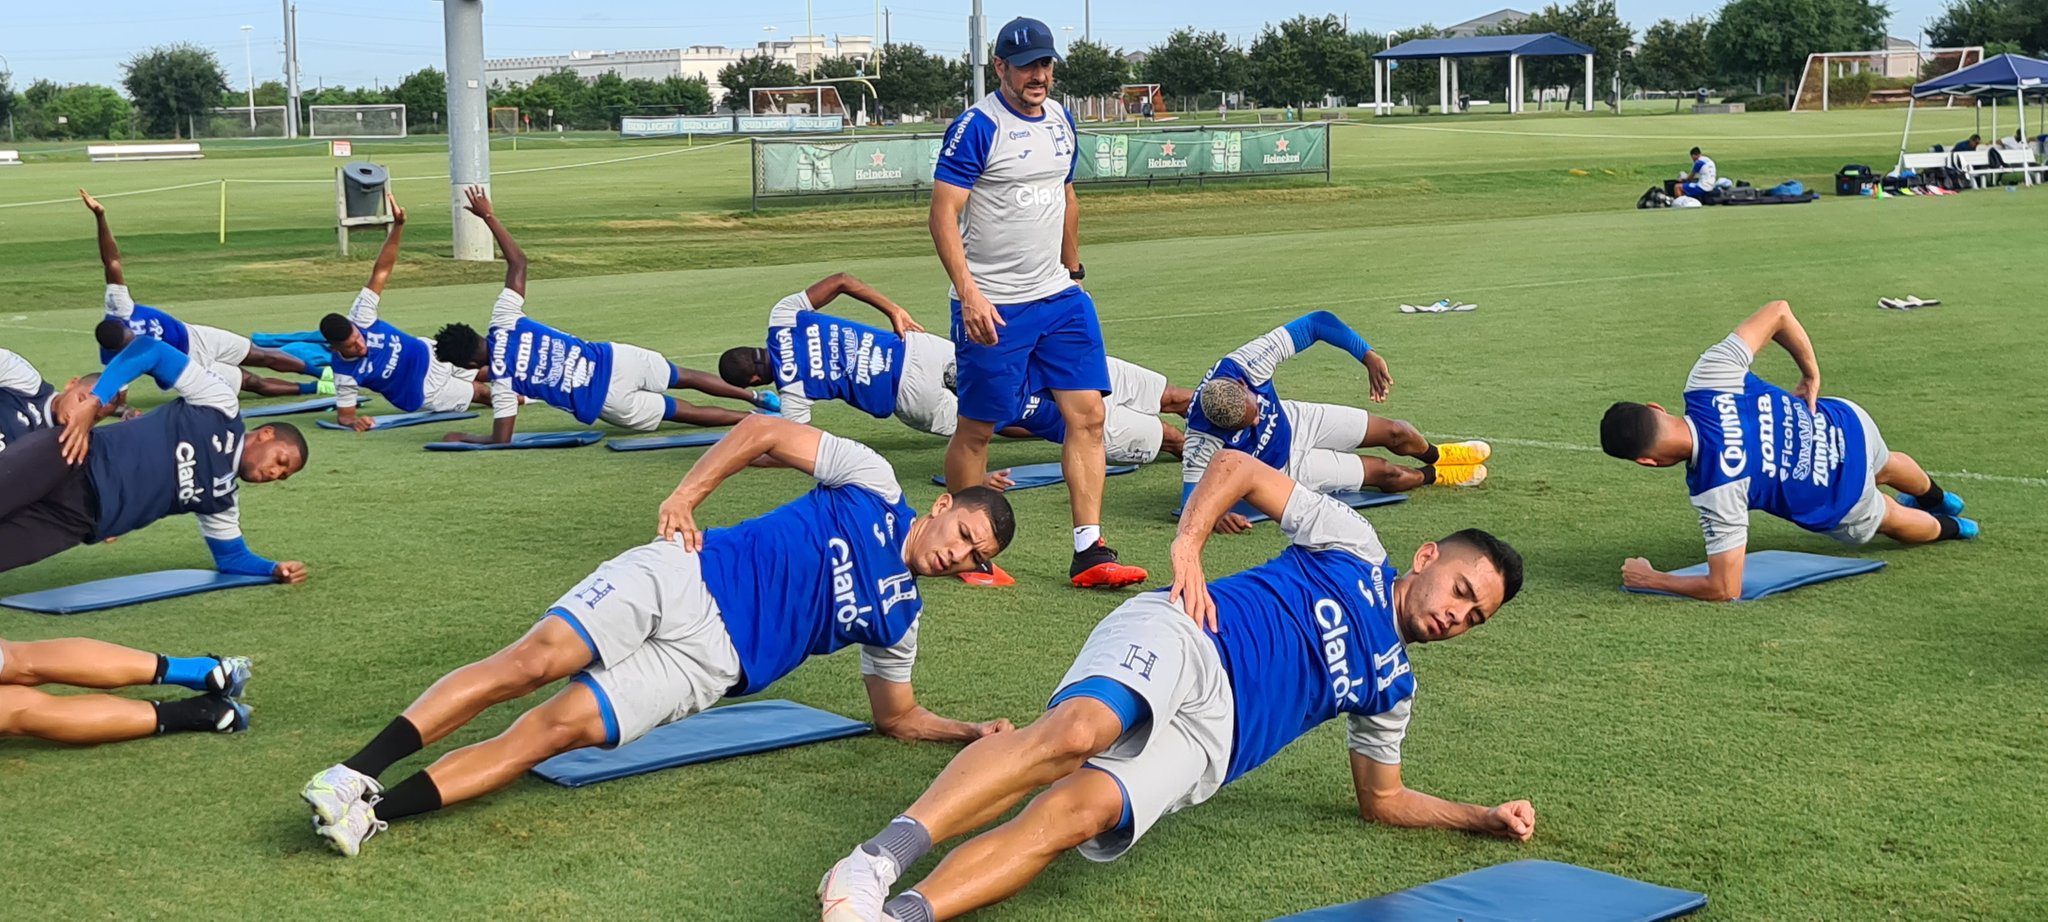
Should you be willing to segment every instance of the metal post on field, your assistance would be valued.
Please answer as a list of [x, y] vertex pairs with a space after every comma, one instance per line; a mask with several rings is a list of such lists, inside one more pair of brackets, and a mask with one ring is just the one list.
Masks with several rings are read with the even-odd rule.
[[251, 34], [254, 26], [244, 24], [240, 28], [245, 40], [245, 72], [247, 84], [247, 102], [249, 110], [249, 126], [252, 131], [256, 128], [255, 105], [253, 99], [254, 80], [253, 75], [253, 60], [251, 48]]
[[493, 241], [487, 225], [464, 209], [464, 188], [473, 185], [482, 186], [488, 194], [490, 185], [488, 113], [484, 86], [482, 0], [442, 0], [444, 11], [445, 51], [449, 145], [450, 198], [453, 221], [453, 257], [462, 261], [490, 261], [493, 257]]
[[983, 32], [984, 22], [981, 0], [973, 0], [969, 28], [969, 62], [972, 75], [973, 102], [977, 102], [986, 95], [985, 77], [984, 73], [987, 65], [985, 44]]

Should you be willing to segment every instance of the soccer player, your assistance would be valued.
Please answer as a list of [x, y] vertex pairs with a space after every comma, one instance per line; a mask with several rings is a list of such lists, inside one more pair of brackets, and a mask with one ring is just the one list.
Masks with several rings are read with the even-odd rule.
[[[1172, 386], [1162, 374], [1112, 356], [1106, 358], [1111, 380], [1110, 394], [1105, 406], [1104, 443], [1107, 462], [1121, 464], [1147, 464], [1163, 453], [1180, 458], [1183, 452], [1184, 432], [1159, 418], [1162, 411], [1184, 416], [1189, 414], [1193, 391]], [[998, 428], [998, 434], [1008, 438], [1035, 438], [1063, 445], [1066, 437], [1065, 419], [1058, 411], [1053, 394], [1043, 390], [1026, 401], [1021, 412]]]
[[[1214, 453], [1226, 448], [1247, 452], [1317, 493], [1338, 493], [1369, 486], [1383, 492], [1403, 492], [1431, 484], [1474, 486], [1486, 480], [1490, 446], [1482, 440], [1432, 445], [1412, 424], [1353, 407], [1281, 400], [1271, 380], [1280, 364], [1317, 342], [1328, 343], [1347, 352], [1367, 368], [1370, 400], [1384, 402], [1394, 383], [1385, 360], [1334, 314], [1316, 310], [1263, 335], [1221, 359], [1196, 387], [1183, 460], [1183, 501], [1195, 488]], [[1425, 465], [1414, 469], [1353, 452], [1374, 447], [1419, 460]], [[1218, 527], [1228, 533], [1245, 532], [1251, 525], [1245, 516], [1231, 512], [1218, 520]]]
[[[108, 362], [138, 336], [162, 340], [191, 357], [199, 368], [210, 369], [217, 365], [258, 367], [296, 374], [311, 374], [304, 360], [279, 350], [254, 346], [247, 337], [214, 327], [183, 323], [165, 311], [134, 303], [126, 284], [118, 248], [102, 205], [83, 189], [78, 190], [81, 199], [96, 218], [99, 251], [106, 285], [106, 318], [94, 329], [102, 363]], [[334, 385], [329, 378], [301, 383], [254, 375], [237, 369], [233, 383], [260, 397], [334, 392]]]
[[[64, 428], [33, 432], [0, 454], [0, 573], [24, 566], [74, 546], [117, 537], [171, 515], [194, 513], [220, 572], [269, 576], [280, 582], [299, 583], [306, 579], [306, 567], [298, 561], [273, 562], [250, 551], [240, 532], [238, 484], [284, 480], [305, 467], [308, 446], [296, 427], [278, 422], [245, 432], [234, 390], [217, 374], [233, 372], [224, 365], [211, 374], [165, 341], [140, 336], [114, 358], [96, 384], [54, 411], [65, 420]], [[180, 397], [135, 419], [94, 428], [94, 421], [128, 383], [146, 373]]]
[[[63, 425], [66, 420], [58, 411], [75, 405], [77, 397], [97, 383], [100, 375], [92, 374], [70, 379], [62, 391], [47, 383], [28, 361], [14, 352], [0, 348], [0, 452], [4, 452], [10, 443], [17, 442], [31, 433]], [[95, 421], [125, 412], [125, 390], [112, 403], [102, 406]]]
[[[177, 732], [239, 733], [249, 727], [249, 708], [239, 702], [252, 670], [246, 657], [169, 657], [90, 639], [72, 638], [41, 641], [0, 641], [0, 736], [20, 736], [76, 745], [107, 743]], [[110, 689], [141, 685], [176, 685], [202, 694], [171, 701], [140, 700], [107, 695], [51, 695], [34, 688], [47, 683], [97, 689]]]
[[489, 403], [489, 387], [476, 382], [475, 370], [459, 369], [434, 357], [431, 341], [410, 335], [377, 316], [382, 292], [397, 261], [406, 213], [387, 192], [388, 211], [393, 219], [366, 286], [360, 291], [348, 315], [329, 313], [320, 320], [320, 332], [337, 359], [336, 388], [337, 421], [360, 432], [374, 427], [375, 418], [356, 413], [358, 386], [381, 394], [400, 412], [443, 412], [463, 410], [473, 403]]
[[[930, 922], [959, 916], [1017, 894], [1067, 848], [1102, 863], [1118, 858], [1167, 814], [1202, 803], [1320, 724], [1345, 716], [1357, 805], [1364, 819], [1396, 826], [1454, 829], [1526, 841], [1535, 829], [1535, 809], [1522, 799], [1491, 807], [1445, 801], [1403, 785], [1400, 751], [1415, 689], [1408, 648], [1455, 637], [1487, 621], [1520, 590], [1523, 566], [1517, 552], [1486, 532], [1468, 528], [1415, 550], [1408, 573], [1397, 573], [1372, 526], [1340, 502], [1307, 489], [1247, 454], [1228, 450], [1217, 455], [1184, 511], [1172, 549], [1173, 587], [1129, 599], [1095, 627], [1039, 720], [1022, 730], [980, 740], [960, 752], [920, 799], [826, 874], [819, 890], [826, 922]], [[1293, 542], [1275, 560], [1208, 584], [1200, 556], [1213, 524], [1241, 499], [1274, 518]], [[915, 889], [887, 898], [896, 877], [933, 847], [1000, 818], [1034, 790], [1051, 785], [1008, 822], [956, 848]]]
[[[1645, 558], [1631, 557], [1622, 566], [1623, 584], [1713, 601], [1740, 598], [1750, 510], [1765, 512], [1849, 544], [1865, 544], [1881, 533], [1905, 545], [1978, 537], [1979, 524], [1962, 516], [1964, 501], [1936, 484], [1914, 459], [1890, 449], [1866, 410], [1845, 399], [1820, 397], [1820, 372], [1811, 341], [1786, 301], [1774, 301], [1758, 310], [1696, 360], [1685, 384], [1683, 416], [1668, 413], [1659, 404], [1614, 403], [1601, 421], [1601, 445], [1608, 455], [1656, 468], [1685, 465], [1687, 486], [1705, 538], [1708, 574], [1688, 577], [1657, 571]], [[1759, 350], [1774, 341], [1792, 356], [1803, 377], [1791, 391], [1779, 388], [1750, 371]], [[1881, 485], [1899, 492], [1896, 499], [1878, 490]]]
[[1699, 147], [1695, 146], [1689, 150], [1689, 156], [1692, 162], [1689, 170], [1681, 178], [1681, 193], [1696, 198], [1718, 193], [1718, 179], [1717, 166], [1712, 159], [1704, 155]]
[[[322, 836], [350, 856], [388, 823], [496, 791], [551, 755], [586, 746], [616, 747], [731, 696], [758, 694], [810, 657], [860, 644], [862, 673], [878, 730], [897, 739], [965, 741], [1009, 729], [1007, 721], [972, 723], [942, 718], [918, 705], [910, 681], [922, 604], [915, 579], [985, 569], [1012, 538], [1014, 515], [1002, 495], [980, 488], [940, 496], [923, 516], [908, 504], [888, 462], [864, 445], [778, 418], [754, 414], [740, 423], [700, 458], [661, 507], [656, 540], [609, 560], [564, 596], [524, 636], [489, 659], [460, 668], [437, 682], [355, 756], [314, 776], [303, 791]], [[762, 456], [815, 477], [819, 486], [766, 514], [724, 528], [698, 529], [693, 514], [721, 483]], [[573, 675], [575, 680], [493, 739], [457, 750], [386, 790], [375, 779], [391, 765], [455, 731], [487, 708]]]
[[636, 431], [653, 431], [664, 420], [700, 426], [728, 426], [743, 420], [749, 414], [719, 407], [699, 407], [664, 393], [671, 388], [690, 388], [715, 396], [745, 401], [762, 409], [774, 409], [773, 395], [752, 393], [728, 385], [711, 374], [678, 368], [657, 352], [620, 342], [589, 342], [529, 319], [523, 311], [527, 264], [523, 252], [498, 218], [481, 186], [467, 188], [467, 210], [487, 223], [507, 263], [505, 286], [494, 307], [487, 332], [481, 336], [468, 324], [445, 325], [435, 336], [435, 357], [454, 366], [477, 371], [478, 380], [488, 380], [494, 417], [491, 435], [480, 437], [451, 432], [447, 440], [496, 444], [510, 441], [516, 425], [520, 398], [545, 402], [571, 414], [585, 426], [598, 420]]
[[[720, 378], [731, 387], [746, 389], [772, 384], [778, 389], [782, 418], [808, 425], [814, 402], [840, 400], [878, 419], [892, 415], [914, 429], [944, 438], [953, 435], [957, 414], [956, 398], [943, 381], [954, 362], [953, 343], [925, 331], [903, 308], [862, 280], [841, 271], [777, 301], [769, 316], [766, 347], [734, 347], [720, 356]], [[843, 294], [874, 307], [890, 320], [890, 331], [827, 315], [822, 309]]]
[[1067, 428], [1062, 455], [1073, 526], [1072, 585], [1086, 588], [1117, 588], [1145, 580], [1145, 570], [1122, 563], [1100, 534], [1104, 473], [1104, 395], [1111, 387], [1094, 303], [1078, 284], [1085, 274], [1078, 252], [1078, 205], [1072, 185], [1077, 137], [1071, 114], [1049, 96], [1058, 52], [1047, 25], [1020, 17], [1003, 26], [995, 44], [998, 87], [951, 123], [939, 152], [928, 224], [940, 260], [952, 284], [952, 332], [958, 367], [958, 422], [946, 453], [946, 479], [953, 490], [984, 482], [989, 444], [999, 424], [1009, 420], [1040, 387], [1050, 391]]

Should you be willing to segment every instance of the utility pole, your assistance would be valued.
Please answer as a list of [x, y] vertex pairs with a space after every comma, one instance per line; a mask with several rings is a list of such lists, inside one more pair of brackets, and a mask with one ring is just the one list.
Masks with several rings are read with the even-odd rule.
[[885, 47], [891, 43], [890, 39], [892, 22], [892, 11], [885, 7], [883, 10], [883, 38]]
[[1084, 38], [1092, 43], [1092, 0], [1084, 0]]
[[244, 24], [240, 28], [245, 40], [245, 72], [247, 83], [247, 93], [249, 124], [252, 134], [256, 126], [255, 109], [253, 98], [254, 81], [253, 76], [253, 59], [251, 49], [251, 34], [253, 26]]
[[969, 28], [969, 61], [973, 99], [968, 102], [970, 106], [986, 95], [985, 74], [986, 63], [983, 33], [984, 21], [982, 10], [982, 0], [973, 0]]
[[822, 48], [822, 43], [815, 32], [812, 16], [812, 0], [806, 0], [806, 45], [814, 50], [807, 58], [806, 73], [806, 79], [813, 79], [816, 59]]
[[300, 114], [300, 90], [296, 36], [296, 9], [289, 0], [281, 0], [283, 15], [285, 59], [285, 83], [287, 99], [286, 124], [286, 137], [295, 139], [301, 135]]
[[453, 257], [461, 261], [490, 261], [493, 257], [493, 239], [486, 224], [465, 211], [463, 190], [470, 185], [482, 186], [488, 194], [490, 178], [486, 94], [484, 87], [482, 0], [443, 0], [450, 176], [450, 200], [453, 218]]

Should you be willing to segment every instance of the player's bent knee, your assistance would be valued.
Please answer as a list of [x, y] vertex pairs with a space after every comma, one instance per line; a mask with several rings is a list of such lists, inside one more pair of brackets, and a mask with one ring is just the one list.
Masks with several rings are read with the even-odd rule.
[[24, 716], [28, 710], [47, 697], [45, 693], [17, 685], [0, 685], [0, 736], [20, 735]]
[[1065, 762], [1080, 762], [1096, 755], [1112, 746], [1122, 731], [1121, 724], [1110, 707], [1092, 699], [1079, 698], [1061, 703], [1029, 728], [1033, 741], [1049, 760]]

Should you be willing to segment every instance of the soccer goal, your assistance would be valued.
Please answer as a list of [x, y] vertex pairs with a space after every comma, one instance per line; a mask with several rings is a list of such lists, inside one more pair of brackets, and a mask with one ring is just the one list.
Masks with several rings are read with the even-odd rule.
[[836, 86], [817, 86], [756, 88], [751, 90], [749, 103], [751, 115], [768, 115], [847, 116], [847, 111]]
[[403, 138], [407, 136], [406, 106], [399, 104], [377, 104], [373, 105], [315, 105], [308, 108], [310, 137], [317, 138]]
[[491, 107], [489, 111], [490, 133], [510, 135], [525, 132], [527, 128], [521, 118], [521, 111], [516, 107]]
[[267, 106], [247, 107], [217, 107], [205, 115], [195, 119], [192, 127], [195, 139], [231, 139], [286, 138], [286, 106]]
[[[1886, 50], [1814, 53], [1809, 55], [1790, 109], [1794, 111], [1828, 111], [1835, 105], [1903, 104], [1909, 100], [1911, 86], [1981, 62], [1985, 58], [1982, 46], [1922, 49], [1904, 44]], [[1955, 98], [1947, 96], [1946, 105], [1954, 106]]]

